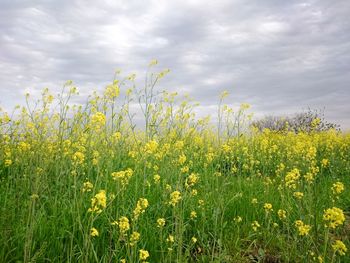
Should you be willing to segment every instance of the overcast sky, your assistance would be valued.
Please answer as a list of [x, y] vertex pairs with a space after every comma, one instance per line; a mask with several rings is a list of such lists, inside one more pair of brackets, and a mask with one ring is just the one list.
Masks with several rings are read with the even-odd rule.
[[257, 116], [268, 114], [288, 114], [308, 108], [324, 109], [327, 119], [341, 124], [343, 129], [350, 129], [350, 0], [329, 1], [233, 0], [200, 1], [195, 0], [159, 1], [108, 1], [44, 0], [40, 1], [0, 0], [0, 105], [8, 109], [18, 103], [22, 103], [25, 92], [38, 93], [44, 86], [56, 91], [68, 79], [73, 80], [84, 95], [93, 89], [100, 90], [111, 80], [115, 69], [120, 68], [127, 74], [135, 72], [141, 79], [150, 60], [156, 58], [159, 62], [158, 69], [170, 68], [171, 72], [161, 84], [160, 88], [189, 93], [191, 97], [200, 102], [204, 113], [214, 110], [219, 93], [224, 90], [230, 91], [229, 103], [249, 102]]

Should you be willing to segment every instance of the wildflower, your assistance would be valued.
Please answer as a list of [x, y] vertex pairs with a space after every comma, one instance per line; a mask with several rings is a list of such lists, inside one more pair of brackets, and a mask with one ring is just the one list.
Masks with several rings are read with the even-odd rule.
[[264, 206], [265, 211], [268, 213], [272, 211], [273, 211], [272, 206], [273, 205], [269, 203], [265, 203]]
[[197, 213], [195, 211], [191, 211], [190, 216], [191, 219], [193, 219], [197, 218]]
[[192, 197], [193, 196], [196, 196], [198, 193], [199, 192], [195, 189], [194, 188], [191, 192]]
[[251, 201], [252, 204], [257, 204], [258, 202], [259, 201], [255, 198], [254, 197]]
[[93, 186], [94, 185], [90, 182], [88, 181], [84, 183], [83, 186], [82, 191], [85, 192], [90, 192], [92, 190]]
[[254, 231], [257, 231], [260, 226], [261, 225], [257, 222], [259, 221], [253, 221], [253, 223], [251, 225]]
[[186, 161], [187, 158], [185, 157], [187, 156], [182, 153], [179, 157], [178, 161], [179, 165], [183, 165]]
[[192, 243], [196, 243], [197, 242], [197, 238], [193, 236], [191, 239]]
[[160, 228], [164, 227], [165, 225], [166, 220], [163, 218], [158, 218], [157, 221], [157, 227]]
[[72, 158], [73, 160], [73, 164], [77, 165], [78, 164], [83, 164], [85, 159], [85, 155], [81, 152], [77, 151], [78, 152], [75, 152]]
[[198, 203], [199, 207], [204, 206], [204, 202], [205, 204], [204, 200], [200, 199], [199, 201], [198, 199]]
[[294, 168], [294, 169], [287, 173], [287, 175], [285, 177], [285, 183], [286, 187], [293, 189], [295, 189], [297, 183], [300, 178], [300, 173], [298, 169], [296, 168]]
[[170, 199], [169, 204], [173, 206], [173, 207], [182, 199], [181, 194], [179, 191], [175, 191], [170, 194]]
[[106, 192], [105, 190], [100, 190], [98, 194], [96, 194], [94, 198], [91, 199], [91, 208], [88, 209], [88, 212], [92, 212], [101, 213], [102, 211], [102, 209], [106, 208], [107, 203]]
[[189, 171], [189, 167], [187, 166], [185, 166], [180, 169], [181, 173], [188, 173]]
[[166, 240], [166, 241], [170, 243], [174, 243], [175, 239], [173, 235], [169, 235]]
[[161, 178], [159, 174], [155, 174], [153, 177], [154, 182], [155, 184], [159, 184], [160, 182], [160, 178]]
[[280, 219], [281, 220], [282, 220], [286, 218], [286, 211], [282, 209], [279, 209], [277, 213]]
[[91, 228], [90, 231], [90, 236], [94, 237], [99, 235], [99, 233], [96, 228]]
[[149, 154], [151, 154], [155, 153], [158, 147], [158, 143], [156, 141], [152, 140], [150, 141], [147, 143], [146, 142], [145, 148], [145, 152]]
[[311, 230], [311, 226], [303, 223], [304, 222], [300, 220], [296, 220], [295, 223], [295, 225], [299, 232], [299, 235], [302, 236], [308, 235], [309, 231]]
[[130, 179], [133, 174], [133, 170], [130, 168], [127, 169], [123, 171], [115, 172], [114, 171], [111, 175], [113, 179], [113, 180], [120, 181], [121, 184], [124, 188], [127, 185]]
[[238, 216], [234, 218], [234, 220], [237, 224], [238, 223], [242, 222], [242, 217]]
[[301, 192], [295, 192], [294, 191], [293, 196], [298, 199], [303, 199], [301, 198], [305, 195]]
[[139, 258], [141, 261], [145, 261], [149, 256], [149, 252], [146, 250], [141, 249], [140, 251], [139, 249]]
[[185, 183], [186, 188], [194, 186], [197, 182], [198, 182], [199, 178], [198, 174], [194, 173], [191, 173], [186, 180]]
[[323, 218], [325, 222], [326, 220], [326, 227], [329, 227], [334, 229], [338, 226], [343, 224], [345, 220], [345, 217], [343, 212], [341, 209], [334, 207], [332, 208], [330, 208], [324, 211]]
[[120, 217], [118, 221], [115, 221], [110, 224], [114, 225], [118, 225], [119, 229], [121, 234], [125, 235], [125, 234], [130, 228], [129, 219], [127, 217], [123, 216], [121, 217]]
[[139, 215], [144, 213], [146, 209], [149, 205], [148, 200], [144, 198], [140, 198], [137, 202], [136, 208], [135, 208], [133, 212], [134, 216], [134, 220], [138, 219]]
[[347, 251], [347, 249], [344, 243], [340, 240], [336, 240], [332, 246], [333, 249], [336, 254], [336, 251], [339, 255], [344, 256]]
[[325, 168], [328, 166], [329, 166], [329, 160], [327, 159], [322, 159], [321, 164], [322, 167]]
[[130, 246], [133, 246], [134, 245], [139, 241], [140, 237], [140, 233], [139, 233], [135, 231], [131, 234], [130, 239]]
[[341, 182], [337, 182], [333, 184], [332, 188], [331, 188], [334, 195], [338, 195], [342, 193], [343, 192], [345, 188], [343, 183]]

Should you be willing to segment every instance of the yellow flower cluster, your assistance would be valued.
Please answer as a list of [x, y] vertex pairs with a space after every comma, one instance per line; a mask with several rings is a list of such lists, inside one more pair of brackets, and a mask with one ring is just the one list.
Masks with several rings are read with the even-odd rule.
[[331, 189], [334, 195], [338, 195], [342, 193], [345, 189], [344, 184], [341, 182], [337, 182], [333, 184]]
[[285, 183], [286, 187], [293, 189], [296, 189], [297, 184], [299, 179], [300, 179], [300, 171], [296, 168], [294, 168], [294, 169], [287, 173], [285, 177]]
[[104, 208], [106, 208], [107, 202], [106, 191], [104, 190], [100, 190], [91, 200], [91, 206], [88, 210], [88, 212], [92, 212], [101, 213]]
[[125, 235], [128, 230], [130, 229], [130, 225], [129, 220], [126, 216], [123, 216], [118, 219], [120, 220], [117, 220], [111, 223], [111, 225], [117, 225], [119, 228], [120, 233], [123, 235]]
[[310, 230], [311, 230], [311, 226], [306, 224], [304, 224], [302, 220], [297, 220], [296, 222], [295, 220], [295, 225], [298, 230], [300, 236], [304, 236], [308, 235]]
[[144, 198], [140, 198], [137, 202], [136, 208], [134, 209], [133, 214], [134, 215], [133, 219], [136, 220], [137, 220], [140, 215], [144, 213], [146, 209], [149, 205], [149, 204], [148, 200]]
[[340, 240], [336, 240], [332, 246], [333, 249], [335, 253], [337, 253], [342, 256], [344, 256], [347, 251], [347, 248], [344, 243]]
[[123, 187], [125, 187], [129, 182], [129, 181], [133, 174], [133, 170], [130, 168], [127, 169], [123, 171], [115, 172], [114, 171], [111, 175], [114, 181], [119, 181]]
[[181, 194], [179, 191], [175, 191], [170, 194], [170, 199], [169, 204], [173, 206], [177, 206], [175, 205], [182, 199]]
[[345, 218], [344, 214], [342, 210], [336, 207], [334, 207], [325, 210], [323, 216], [324, 221], [326, 222], [326, 226], [334, 229], [338, 226], [342, 225], [344, 223], [345, 219]]

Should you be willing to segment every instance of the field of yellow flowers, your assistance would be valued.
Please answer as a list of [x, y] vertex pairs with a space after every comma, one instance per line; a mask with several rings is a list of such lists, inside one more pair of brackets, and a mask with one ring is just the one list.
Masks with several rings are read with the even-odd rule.
[[[0, 119], [0, 262], [350, 262], [350, 220], [350, 135], [335, 131], [300, 133], [247, 130], [245, 123], [249, 116], [246, 103], [236, 110], [224, 105], [225, 93], [218, 99], [218, 124], [213, 126], [208, 118], [197, 118], [194, 113], [195, 103], [185, 97], [181, 103], [176, 93], [156, 93], [155, 86], [168, 70], [155, 74], [150, 74], [143, 89], [136, 89], [133, 75], [122, 79], [118, 73], [101, 94], [95, 93], [88, 98], [87, 103], [73, 105], [70, 101], [78, 96], [76, 87], [69, 80], [59, 95], [53, 96], [46, 88], [37, 102], [27, 95], [27, 106], [15, 108], [13, 113], [1, 112]], [[140, 129], [135, 123], [131, 107], [137, 103], [144, 118], [144, 128]]]

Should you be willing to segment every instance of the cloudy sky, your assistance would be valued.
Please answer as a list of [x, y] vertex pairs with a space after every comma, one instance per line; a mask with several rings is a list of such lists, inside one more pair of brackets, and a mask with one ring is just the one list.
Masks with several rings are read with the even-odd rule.
[[343, 129], [350, 129], [350, 0], [329, 1], [235, 0], [198, 1], [194, 0], [121, 1], [115, 0], [104, 1], [52, 0], [33, 1], [17, 0], [0, 0], [0, 106], [9, 109], [18, 103], [22, 103], [25, 92], [38, 93], [44, 86], [57, 91], [67, 79], [72, 79], [83, 93], [101, 89], [111, 80], [115, 69], [120, 68], [127, 74], [135, 72], [142, 79], [150, 59], [156, 58], [159, 62], [159, 69], [170, 68], [171, 72], [161, 84], [159, 88], [187, 92], [201, 104], [203, 113], [214, 111], [219, 93], [224, 90], [230, 90], [229, 103], [249, 102], [257, 117], [266, 114], [288, 114], [308, 108], [324, 109], [327, 119], [341, 124]]

